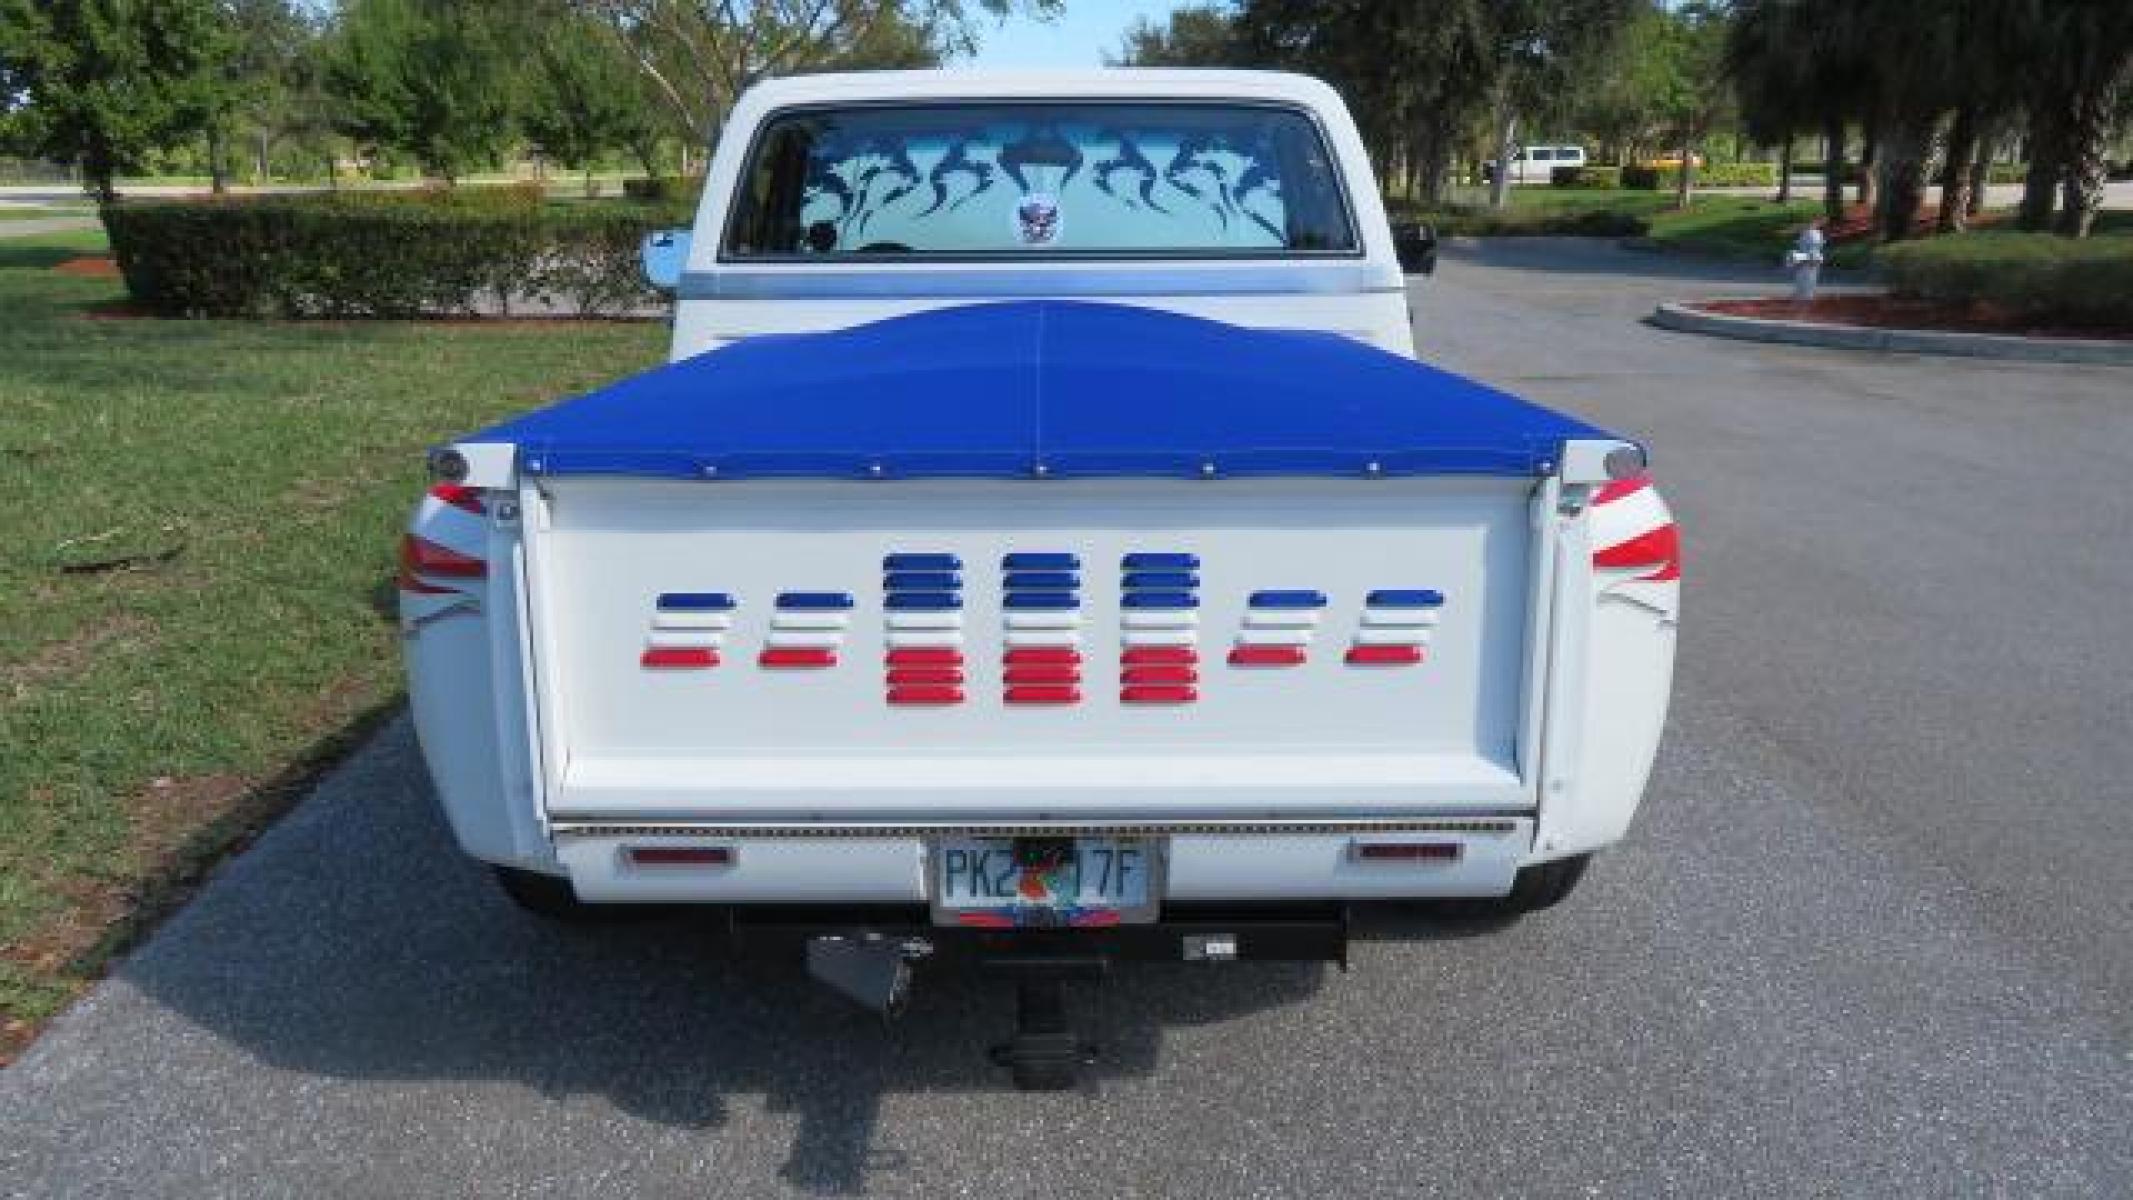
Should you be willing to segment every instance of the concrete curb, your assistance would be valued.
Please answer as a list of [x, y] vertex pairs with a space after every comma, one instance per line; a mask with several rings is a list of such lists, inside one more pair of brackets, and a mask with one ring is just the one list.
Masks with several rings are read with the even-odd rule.
[[2060, 363], [2133, 365], [2133, 341], [2041, 338], [1945, 331], [1889, 329], [1757, 318], [1705, 312], [1686, 304], [1669, 302], [1660, 304], [1650, 320], [1659, 327], [1703, 335], [1771, 343], [1890, 352]]

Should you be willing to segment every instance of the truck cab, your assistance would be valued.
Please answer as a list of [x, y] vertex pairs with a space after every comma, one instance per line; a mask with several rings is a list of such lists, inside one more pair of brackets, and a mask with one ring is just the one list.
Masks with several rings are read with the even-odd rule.
[[453, 834], [528, 909], [573, 919], [645, 904], [719, 911], [739, 944], [789, 946], [847, 996], [893, 1011], [923, 958], [968, 951], [1018, 976], [1022, 1022], [1000, 1056], [1024, 1086], [1063, 1086], [1083, 1051], [1063, 1026], [1057, 989], [1118, 959], [1345, 959], [1354, 903], [1448, 897], [1524, 913], [1557, 903], [1632, 820], [1665, 718], [1679, 605], [1680, 543], [1636, 442], [1414, 360], [1403, 288], [1430, 255], [1425, 231], [1389, 227], [1352, 121], [1331, 89], [1293, 75], [1108, 70], [1067, 75], [892, 73], [776, 80], [744, 96], [713, 159], [695, 229], [655, 244], [647, 263], [677, 291], [672, 362], [442, 445], [402, 550], [401, 612], [415, 725]]
[[678, 285], [671, 358], [679, 360], [749, 336], [840, 328], [933, 307], [1019, 299], [1087, 299], [1156, 308], [1243, 326], [1328, 331], [1398, 354], [1413, 354], [1402, 266], [1359, 135], [1338, 95], [1316, 79], [1273, 72], [1111, 70], [1056, 73], [930, 71], [801, 76], [759, 84], [738, 102], [712, 161]]

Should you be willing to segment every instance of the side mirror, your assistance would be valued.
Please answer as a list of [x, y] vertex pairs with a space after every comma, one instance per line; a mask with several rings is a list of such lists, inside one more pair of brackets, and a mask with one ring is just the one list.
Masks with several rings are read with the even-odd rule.
[[1433, 274], [1437, 263], [1438, 239], [1433, 227], [1424, 222], [1397, 222], [1392, 228], [1396, 258], [1403, 272], [1410, 274]]
[[639, 249], [644, 277], [654, 288], [667, 291], [674, 291], [680, 282], [689, 256], [692, 234], [686, 229], [659, 230], [645, 236]]

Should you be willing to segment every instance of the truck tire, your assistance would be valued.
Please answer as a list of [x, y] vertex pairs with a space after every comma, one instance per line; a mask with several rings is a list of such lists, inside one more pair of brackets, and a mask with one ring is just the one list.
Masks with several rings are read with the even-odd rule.
[[1506, 911], [1516, 914], [1538, 912], [1555, 906], [1570, 895], [1584, 875], [1590, 863], [1590, 855], [1586, 854], [1525, 867], [1518, 872], [1512, 889], [1503, 902]]
[[568, 879], [519, 868], [495, 866], [493, 870], [499, 886], [522, 909], [552, 921], [589, 922], [613, 918], [612, 907], [588, 905], [578, 899]]

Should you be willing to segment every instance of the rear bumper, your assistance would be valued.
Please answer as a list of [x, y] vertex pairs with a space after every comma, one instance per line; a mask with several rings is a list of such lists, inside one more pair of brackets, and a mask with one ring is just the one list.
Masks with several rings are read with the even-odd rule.
[[[1089, 957], [1125, 961], [1241, 961], [1346, 962], [1351, 920], [1346, 906], [1337, 902], [1291, 902], [1287, 903], [1172, 905], [1157, 923], [1088, 929], [1002, 931], [933, 926], [923, 906], [769, 906], [732, 909], [725, 918], [733, 950], [748, 956], [791, 957], [801, 953], [808, 939], [848, 935], [859, 929], [891, 940], [920, 939], [936, 954], [1000, 963]], [[1222, 947], [1210, 958], [1209, 945]]]
[[[1080, 830], [1157, 837], [1164, 847], [1163, 898], [1166, 903], [1502, 896], [1509, 891], [1518, 870], [1532, 858], [1533, 821], [1522, 816], [1356, 822], [1351, 825], [1184, 827], [1173, 829], [1110, 826]], [[829, 829], [769, 832], [733, 827], [585, 825], [557, 829], [556, 854], [581, 899], [596, 903], [763, 905], [923, 905], [927, 903], [928, 851], [931, 835], [959, 832], [1009, 833], [1022, 830]], [[627, 851], [645, 845], [722, 848], [725, 861], [712, 865], [637, 865]], [[1443, 857], [1368, 862], [1355, 852], [1362, 844], [1426, 842], [1457, 848]]]

